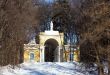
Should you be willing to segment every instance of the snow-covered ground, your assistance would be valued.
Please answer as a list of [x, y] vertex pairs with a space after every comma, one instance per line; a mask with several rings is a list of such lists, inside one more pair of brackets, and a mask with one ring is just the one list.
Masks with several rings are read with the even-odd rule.
[[55, 63], [47, 62], [43, 63], [31, 62], [27, 62], [29, 63], [25, 63], [18, 65], [20, 66], [15, 67], [15, 69], [12, 69], [12, 66], [8, 65], [9, 66], [1, 67], [0, 70], [0, 75], [97, 75], [96, 72], [91, 71], [94, 70], [93, 69], [92, 67], [92, 70], [90, 68], [88, 69], [84, 68], [86, 67], [81, 66], [81, 64], [80, 63], [72, 62], [73, 63], [66, 62], [62, 63], [54, 62]]

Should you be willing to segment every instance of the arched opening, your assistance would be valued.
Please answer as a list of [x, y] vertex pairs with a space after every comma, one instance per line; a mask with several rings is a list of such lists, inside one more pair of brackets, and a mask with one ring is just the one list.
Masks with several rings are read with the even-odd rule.
[[48, 39], [45, 43], [45, 62], [57, 62], [58, 60], [58, 55], [57, 57], [58, 53], [58, 42], [54, 39]]

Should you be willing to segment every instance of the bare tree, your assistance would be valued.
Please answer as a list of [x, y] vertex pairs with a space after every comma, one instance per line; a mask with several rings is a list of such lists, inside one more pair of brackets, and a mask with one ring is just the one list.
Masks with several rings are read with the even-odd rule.
[[[109, 20], [110, 12], [110, 1], [108, 0], [80, 0], [80, 7], [78, 7], [77, 12], [81, 12], [75, 15], [79, 15], [78, 16], [74, 18], [76, 18], [75, 23], [77, 26], [77, 30], [80, 34], [80, 38], [81, 52], [82, 50], [81, 54], [81, 58], [85, 56], [85, 57], [89, 57], [92, 59], [83, 59], [86, 60], [89, 62], [94, 62], [98, 65], [99, 69], [99, 75], [104, 75], [104, 71], [103, 73], [104, 68], [103, 61], [105, 61], [109, 63], [110, 60], [106, 58], [109, 58], [109, 53], [108, 49], [109, 51], [110, 39], [108, 38], [110, 35], [109, 33], [108, 35], [110, 28], [109, 29], [110, 25], [110, 18]], [[82, 54], [83, 52], [85, 55]]]
[[0, 65], [14, 64], [12, 65], [18, 64], [22, 62], [23, 62], [23, 45], [28, 39], [29, 41], [30, 33], [34, 33], [34, 28], [38, 27], [37, 26], [38, 20], [38, 12], [37, 14], [38, 7], [33, 5], [32, 1], [30, 0], [1, 0], [0, 3], [0, 35], [1, 33], [0, 37], [0, 41], [1, 45], [0, 50]]

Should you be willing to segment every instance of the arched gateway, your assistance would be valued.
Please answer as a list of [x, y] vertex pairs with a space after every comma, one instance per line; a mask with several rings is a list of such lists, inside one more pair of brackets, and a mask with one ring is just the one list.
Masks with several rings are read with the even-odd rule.
[[62, 51], [63, 53], [62, 48], [64, 38], [63, 40], [64, 36], [64, 34], [63, 33], [59, 33], [59, 31], [55, 31], [51, 30], [49, 31], [41, 32], [39, 36], [40, 40], [40, 44], [39, 42], [40, 46], [40, 61], [43, 62], [58, 62], [62, 61], [63, 57]]
[[60, 33], [59, 31], [54, 31], [53, 28], [53, 24], [51, 21], [51, 25], [50, 30], [44, 32], [40, 32], [39, 37], [39, 44], [37, 44], [36, 45], [35, 38], [31, 40], [28, 44], [24, 44], [24, 61], [30, 61], [45, 62], [57, 62], [68, 61], [72, 61], [76, 60], [74, 61], [79, 61], [79, 47], [77, 50], [76, 46], [64, 45], [64, 51], [62, 47], [63, 46], [64, 38], [64, 33]]
[[45, 43], [45, 52], [44, 50], [45, 54], [45, 62], [57, 62], [58, 60], [58, 56], [57, 58], [58, 52], [58, 46], [59, 46], [58, 42], [54, 39], [48, 39]]

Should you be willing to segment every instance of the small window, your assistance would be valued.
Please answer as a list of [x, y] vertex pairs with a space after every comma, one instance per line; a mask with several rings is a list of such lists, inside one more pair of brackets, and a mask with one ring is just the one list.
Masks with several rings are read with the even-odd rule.
[[30, 53], [30, 60], [34, 60], [34, 53]]

